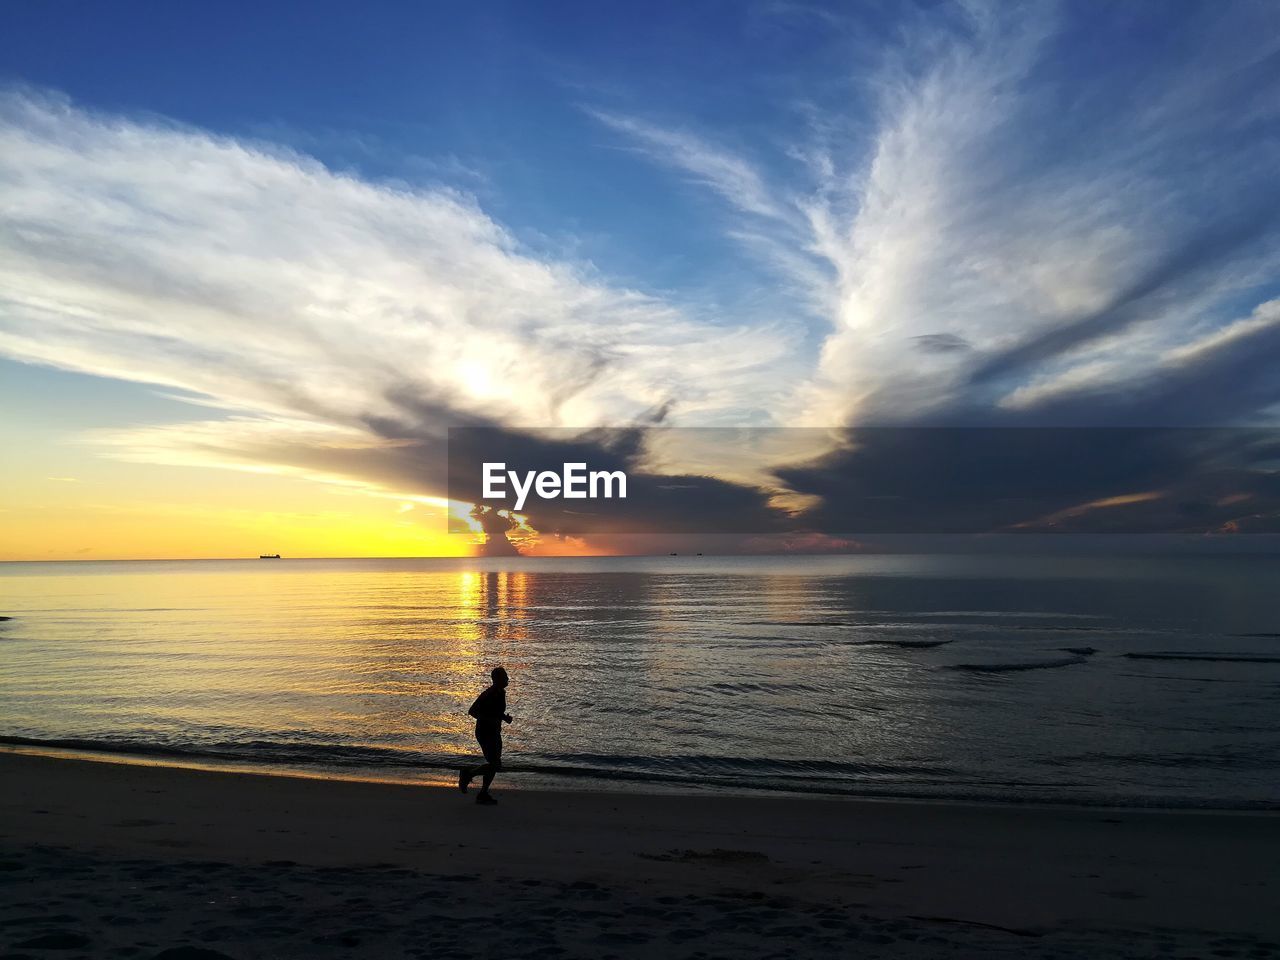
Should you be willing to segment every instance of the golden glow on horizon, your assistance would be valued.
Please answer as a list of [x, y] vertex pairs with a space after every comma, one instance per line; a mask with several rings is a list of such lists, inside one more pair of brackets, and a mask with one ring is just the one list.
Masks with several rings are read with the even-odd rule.
[[262, 553], [279, 553], [287, 557], [363, 557], [468, 556], [475, 554], [474, 538], [444, 533], [442, 517], [438, 526], [427, 519], [402, 520], [392, 511], [353, 510], [321, 512], [222, 509], [183, 504], [101, 506], [89, 504], [63, 508], [5, 511], [0, 560], [67, 559], [183, 559], [252, 557]]
[[336, 487], [299, 478], [255, 473], [85, 459], [77, 477], [19, 463], [6, 470], [0, 492], [0, 560], [186, 559], [250, 557], [277, 553], [287, 557], [362, 557], [471, 556], [477, 551], [475, 535], [447, 533], [446, 501]]

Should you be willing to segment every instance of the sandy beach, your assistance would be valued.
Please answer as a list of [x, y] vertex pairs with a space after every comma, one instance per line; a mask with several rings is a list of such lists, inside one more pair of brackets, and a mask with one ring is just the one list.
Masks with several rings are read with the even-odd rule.
[[498, 807], [481, 809], [452, 789], [174, 769], [5, 753], [0, 756], [3, 819], [0, 881], [7, 887], [0, 913], [0, 956], [135, 957], [609, 957], [815, 956], [1266, 957], [1280, 953], [1280, 911], [1275, 910], [1280, 817], [1269, 814], [1157, 812], [765, 798], [645, 796], [505, 789]]

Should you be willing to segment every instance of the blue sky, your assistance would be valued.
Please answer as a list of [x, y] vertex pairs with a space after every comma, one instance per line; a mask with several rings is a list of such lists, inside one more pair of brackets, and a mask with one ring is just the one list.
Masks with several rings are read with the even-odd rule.
[[[482, 422], [517, 430], [640, 423], [662, 411], [668, 424], [850, 427], [865, 424], [1274, 425], [1280, 392], [1270, 367], [1280, 340], [1280, 14], [1273, 3], [973, 3], [370, 4], [9, 4], [0, 9], [0, 129], [6, 148], [0, 368], [11, 384], [89, 400], [111, 382], [130, 396], [60, 428], [96, 455], [143, 463], [283, 471], [308, 482], [362, 484], [388, 495], [439, 496], [438, 441], [448, 424]], [[743, 481], [778, 486], [768, 464]]]
[[[133, 115], [149, 113], [237, 136], [287, 143], [335, 168], [422, 184], [448, 183], [476, 193], [502, 222], [533, 244], [566, 245], [588, 238], [602, 267], [660, 285], [690, 282], [709, 259], [730, 270], [716, 231], [687, 215], [690, 198], [672, 192], [669, 179], [638, 158], [588, 114], [586, 108], [642, 108], [689, 123], [729, 129], [741, 143], [768, 144], [782, 125], [795, 126], [796, 65], [816, 71], [851, 45], [822, 16], [730, 3], [602, 6], [598, 4], [480, 4], [447, 8], [429, 5], [320, 3], [297, 7], [245, 4], [87, 7], [56, 4], [8, 8], [0, 58], [10, 79], [64, 92], [87, 107]], [[678, 217], [682, 227], [675, 255], [670, 225]]]

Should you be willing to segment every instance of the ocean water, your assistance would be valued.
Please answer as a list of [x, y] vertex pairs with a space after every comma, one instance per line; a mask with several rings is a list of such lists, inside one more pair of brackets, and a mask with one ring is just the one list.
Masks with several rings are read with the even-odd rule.
[[324, 774], [431, 782], [477, 754], [466, 709], [498, 663], [511, 673], [506, 751], [509, 784], [665, 791], [763, 791], [1057, 803], [1249, 808], [1280, 806], [1280, 559], [1272, 557], [1092, 558], [933, 556], [842, 557], [0, 563], [0, 674], [0, 742], [112, 752], [161, 762], [233, 764]]

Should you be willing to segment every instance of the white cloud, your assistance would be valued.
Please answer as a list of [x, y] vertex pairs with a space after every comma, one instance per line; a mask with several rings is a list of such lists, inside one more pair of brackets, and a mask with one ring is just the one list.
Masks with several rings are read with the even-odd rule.
[[716, 318], [605, 282], [576, 265], [532, 256], [464, 194], [365, 182], [290, 151], [157, 122], [93, 114], [54, 97], [11, 92], [0, 101], [0, 352], [16, 359], [189, 392], [196, 401], [248, 416], [103, 436], [122, 450], [166, 460], [239, 463], [238, 449], [269, 469], [272, 443], [369, 449], [397, 436], [439, 437], [447, 426], [478, 417], [517, 427], [627, 423], [657, 406], [674, 403], [674, 415], [708, 419], [741, 414], [743, 395], [769, 399], [788, 349], [787, 332], [775, 326], [716, 323]]
[[[1152, 60], [1137, 78], [1098, 76], [1059, 62], [1062, 25], [1048, 6], [971, 3], [908, 19], [901, 40], [870, 79], [879, 111], [869, 131], [809, 104], [814, 143], [779, 142], [778, 153], [798, 160], [794, 175], [766, 178], [749, 159], [703, 148], [688, 132], [667, 135], [647, 124], [606, 115], [610, 127], [634, 138], [653, 159], [700, 179], [730, 204], [725, 234], [753, 246], [780, 279], [806, 288], [796, 312], [817, 312], [826, 330], [812, 378], [798, 386], [780, 418], [790, 423], [901, 422], [1000, 408], [1029, 410], [1037, 401], [1086, 384], [1115, 383], [1160, 372], [1160, 359], [1228, 320], [1250, 287], [1275, 278], [1276, 239], [1265, 220], [1280, 204], [1272, 172], [1280, 162], [1275, 136], [1242, 135], [1242, 126], [1275, 117], [1241, 77], [1275, 57], [1276, 44], [1240, 22], [1215, 27], [1205, 42], [1172, 58], [1156, 44], [1143, 50]], [[922, 350], [943, 338], [957, 349]]]

